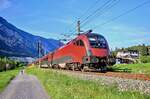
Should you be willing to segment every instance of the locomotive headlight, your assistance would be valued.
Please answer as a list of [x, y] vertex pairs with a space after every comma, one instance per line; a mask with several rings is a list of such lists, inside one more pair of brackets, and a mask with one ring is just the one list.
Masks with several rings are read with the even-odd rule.
[[99, 59], [97, 58], [95, 58], [95, 62], [98, 63], [99, 61]]
[[94, 63], [98, 63], [99, 61], [99, 59], [95, 57], [93, 57], [91, 61]]

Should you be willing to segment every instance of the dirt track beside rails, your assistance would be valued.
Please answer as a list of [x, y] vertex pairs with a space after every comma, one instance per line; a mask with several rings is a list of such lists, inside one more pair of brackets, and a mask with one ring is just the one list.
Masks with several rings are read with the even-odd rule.
[[125, 91], [129, 90], [133, 91], [137, 91], [143, 94], [143, 93], [146, 94], [150, 94], [150, 80], [149, 76], [148, 76], [141, 74], [137, 74], [121, 73], [108, 72], [106, 73], [85, 72], [83, 73], [79, 71], [72, 72], [74, 71], [57, 70], [54, 70], [54, 72], [59, 72], [66, 75], [71, 76], [85, 80], [90, 80], [98, 82], [100, 85], [117, 86], [120, 91]]

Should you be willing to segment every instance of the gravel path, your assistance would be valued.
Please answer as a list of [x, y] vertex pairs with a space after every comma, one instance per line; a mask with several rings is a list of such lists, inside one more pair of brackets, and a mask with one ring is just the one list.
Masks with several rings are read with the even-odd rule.
[[50, 99], [46, 92], [45, 91], [36, 77], [32, 75], [22, 74], [20, 73], [15, 79], [11, 81], [11, 82], [5, 90], [0, 95], [0, 99]]
[[60, 72], [64, 74], [66, 74], [70, 76], [72, 76], [85, 80], [93, 80], [97, 82], [102, 85], [115, 86], [117, 86], [120, 91], [128, 91], [126, 90], [137, 91], [141, 93], [141, 94], [145, 93], [143, 94], [149, 94], [150, 96], [150, 81], [138, 80], [130, 79], [126, 79], [115, 77], [111, 77], [99, 75], [89, 74], [78, 72], [66, 71], [54, 71], [56, 72]]

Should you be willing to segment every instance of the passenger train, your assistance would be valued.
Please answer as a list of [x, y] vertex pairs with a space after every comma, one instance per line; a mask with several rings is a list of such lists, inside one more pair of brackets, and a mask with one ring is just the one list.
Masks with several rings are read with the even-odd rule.
[[60, 69], [75, 70], [87, 71], [88, 70], [96, 70], [98, 69], [102, 71], [106, 71], [106, 66], [110, 66], [114, 64], [115, 64], [115, 59], [110, 56], [110, 52], [107, 40], [101, 35], [97, 33], [92, 33], [92, 30], [90, 30], [86, 32], [78, 35], [77, 37], [61, 47], [50, 53], [35, 61], [34, 64], [40, 64], [41, 67], [47, 67]]

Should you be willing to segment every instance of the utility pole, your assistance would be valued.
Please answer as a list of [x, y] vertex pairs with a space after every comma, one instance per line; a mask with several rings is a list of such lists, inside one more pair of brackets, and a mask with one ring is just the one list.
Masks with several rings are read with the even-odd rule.
[[78, 19], [77, 24], [77, 28], [78, 34], [79, 36], [81, 31], [80, 28], [80, 21]]
[[40, 59], [41, 47], [41, 43], [42, 42], [38, 41], [38, 55], [39, 65], [39, 69], [40, 67], [41, 62]]

